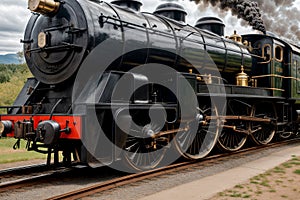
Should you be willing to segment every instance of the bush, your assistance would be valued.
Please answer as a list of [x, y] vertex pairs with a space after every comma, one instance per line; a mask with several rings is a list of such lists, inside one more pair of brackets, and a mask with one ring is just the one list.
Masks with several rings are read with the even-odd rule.
[[8, 106], [12, 105], [17, 96], [24, 85], [25, 81], [26, 82], [27, 78], [32, 77], [32, 76], [26, 64], [18, 64], [20, 65], [12, 64], [8, 65], [0, 64], [0, 106]]
[[0, 83], [10, 82], [9, 81], [11, 80], [12, 76], [17, 76], [28, 73], [29, 72], [27, 67], [26, 64], [18, 64], [20, 65], [14, 64], [0, 64]]

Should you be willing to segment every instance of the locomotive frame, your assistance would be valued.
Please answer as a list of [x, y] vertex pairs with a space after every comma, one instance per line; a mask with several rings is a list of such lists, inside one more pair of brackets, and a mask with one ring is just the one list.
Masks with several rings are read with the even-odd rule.
[[[300, 47], [289, 43], [273, 35], [251, 34], [240, 36], [236, 34], [226, 39], [222, 34], [223, 25], [219, 19], [207, 18], [198, 22], [204, 27], [195, 27], [185, 24], [181, 15], [180, 22], [162, 15], [167, 12], [175, 12], [176, 16], [183, 12], [178, 4], [173, 9], [162, 7], [155, 14], [139, 12], [140, 2], [132, 0], [134, 10], [100, 1], [76, 0], [52, 1], [54, 0], [33, 1], [29, 0], [29, 7], [34, 13], [27, 26], [23, 42], [27, 64], [35, 77], [28, 80], [13, 105], [6, 108], [7, 115], [0, 115], [0, 132], [3, 137], [8, 136], [28, 140], [28, 149], [48, 154], [47, 164], [51, 163], [51, 154], [54, 154], [54, 163], [58, 164], [58, 152], [62, 150], [66, 164], [76, 161], [88, 164], [92, 166], [109, 165], [121, 160], [132, 170], [137, 171], [151, 169], [161, 165], [169, 151], [174, 150], [181, 156], [190, 159], [199, 159], [208, 155], [216, 145], [224, 151], [235, 151], [241, 149], [249, 137], [258, 145], [264, 145], [272, 141], [275, 136], [284, 139], [298, 135], [300, 115]], [[87, 66], [89, 55], [98, 56], [94, 51], [108, 39], [114, 44], [122, 44], [121, 53], [103, 72], [91, 70], [87, 80], [81, 85], [76, 82], [81, 71], [89, 71]], [[161, 81], [173, 87], [173, 91], [153, 82], [150, 77], [142, 73], [132, 72], [135, 67], [152, 63], [168, 66], [175, 71], [163, 73]], [[112, 100], [116, 85], [125, 78], [128, 92]], [[190, 110], [185, 113], [180, 108], [185, 106]], [[155, 116], [155, 121], [148, 115], [152, 112]], [[133, 45], [139, 50], [129, 51]], [[217, 32], [212, 26], [218, 26]], [[182, 82], [188, 82], [189, 87]]]

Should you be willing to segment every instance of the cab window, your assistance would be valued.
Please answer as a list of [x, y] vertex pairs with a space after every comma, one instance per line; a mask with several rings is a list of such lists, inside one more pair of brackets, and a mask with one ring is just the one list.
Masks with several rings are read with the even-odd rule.
[[265, 44], [262, 49], [262, 56], [266, 62], [270, 61], [271, 59], [271, 45], [269, 44]]
[[282, 62], [283, 60], [283, 48], [280, 46], [276, 46], [275, 49], [275, 58], [278, 62]]

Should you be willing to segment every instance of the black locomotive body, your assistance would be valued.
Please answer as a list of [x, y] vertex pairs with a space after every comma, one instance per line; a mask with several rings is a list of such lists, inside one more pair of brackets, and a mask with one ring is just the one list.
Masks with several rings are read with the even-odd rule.
[[[260, 34], [239, 36], [235, 34], [229, 38], [224, 38], [224, 24], [217, 18], [204, 18], [198, 21], [196, 27], [185, 24], [184, 19], [186, 14], [182, 7], [175, 4], [167, 4], [160, 6], [154, 14], [138, 12], [141, 2], [135, 0], [129, 1], [116, 1], [112, 4], [100, 1], [82, 0], [46, 1], [37, 1], [29, 0], [29, 8], [34, 12], [27, 26], [23, 42], [26, 61], [34, 77], [28, 80], [12, 107], [7, 108], [7, 115], [0, 115], [2, 136], [9, 136], [29, 141], [28, 149], [48, 153], [50, 162], [50, 155], [54, 152], [56, 163], [59, 150], [64, 153], [64, 162], [71, 162], [71, 153], [75, 160], [94, 165], [112, 164], [120, 159], [135, 170], [151, 169], [159, 165], [172, 148], [188, 159], [199, 159], [209, 154], [216, 144], [225, 151], [234, 151], [240, 149], [250, 137], [258, 144], [267, 144], [275, 137], [288, 138], [298, 134], [300, 87], [300, 48], [273, 36]], [[170, 71], [158, 70], [159, 66], [168, 66]], [[139, 66], [144, 66], [145, 71], [139, 71]], [[116, 92], [117, 85], [121, 88]]]

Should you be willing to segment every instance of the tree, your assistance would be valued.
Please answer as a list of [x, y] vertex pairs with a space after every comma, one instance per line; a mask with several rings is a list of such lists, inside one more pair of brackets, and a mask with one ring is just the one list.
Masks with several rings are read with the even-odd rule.
[[19, 51], [15, 54], [17, 54], [18, 60], [21, 65], [24, 61], [24, 52], [23, 51]]
[[0, 64], [0, 83], [10, 82], [8, 81], [10, 81], [11, 71], [9, 69], [8, 65], [2, 64]]

